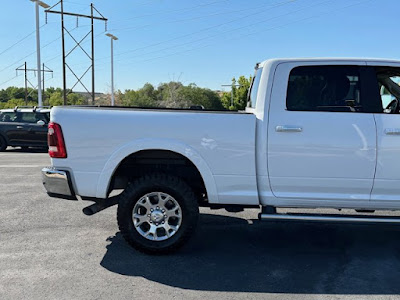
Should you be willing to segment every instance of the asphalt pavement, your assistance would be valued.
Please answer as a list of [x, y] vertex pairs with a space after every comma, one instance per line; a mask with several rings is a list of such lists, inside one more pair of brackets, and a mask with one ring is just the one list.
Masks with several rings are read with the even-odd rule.
[[116, 206], [89, 217], [83, 214], [81, 210], [92, 202], [60, 200], [48, 197], [42, 187], [40, 169], [50, 163], [47, 154], [36, 151], [26, 152], [10, 148], [0, 154], [0, 299], [220, 299], [400, 299], [400, 227], [392, 225], [366, 225], [310, 223], [304, 222], [268, 223], [256, 221], [258, 210], [253, 209], [237, 214], [216, 210], [202, 209], [198, 231], [189, 244], [176, 254], [165, 256], [151, 256], [139, 253], [127, 245], [120, 234], [116, 222]]

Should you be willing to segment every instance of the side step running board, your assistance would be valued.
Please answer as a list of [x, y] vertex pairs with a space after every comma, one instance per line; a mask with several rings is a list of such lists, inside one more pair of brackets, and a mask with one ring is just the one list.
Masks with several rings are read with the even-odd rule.
[[384, 216], [370, 216], [348, 215], [329, 215], [307, 214], [289, 214], [280, 214], [260, 214], [259, 217], [261, 220], [272, 221], [286, 220], [301, 221], [312, 221], [335, 222], [346, 222], [369, 223], [400, 223], [400, 218]]

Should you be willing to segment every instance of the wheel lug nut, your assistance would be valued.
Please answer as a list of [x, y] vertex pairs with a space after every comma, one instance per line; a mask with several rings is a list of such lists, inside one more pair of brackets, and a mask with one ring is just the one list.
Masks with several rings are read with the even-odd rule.
[[157, 205], [157, 210], [159, 210], [159, 207]]
[[164, 222], [163, 220], [162, 224], [166, 223]]
[[152, 215], [149, 214], [146, 216], [150, 217]]
[[162, 212], [163, 213], [166, 211], [163, 209]]
[[154, 210], [155, 209], [151, 208], [150, 211], [153, 212]]

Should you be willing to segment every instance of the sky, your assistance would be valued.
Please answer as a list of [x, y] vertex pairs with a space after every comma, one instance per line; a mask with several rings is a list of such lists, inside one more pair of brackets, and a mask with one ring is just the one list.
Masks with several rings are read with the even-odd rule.
[[[157, 87], [162, 82], [179, 81], [185, 84], [194, 83], [198, 86], [215, 90], [230, 90], [220, 85], [230, 84], [233, 77], [253, 75], [255, 63], [271, 58], [294, 57], [370, 57], [399, 59], [400, 53], [397, 22], [400, 0], [185, 0], [64, 0], [64, 11], [90, 15], [90, 2], [108, 21], [106, 30], [104, 22], [95, 20], [95, 80], [96, 92], [108, 93], [111, 89], [111, 40], [104, 34], [108, 31], [119, 38], [114, 43], [114, 62], [115, 90], [138, 89], [148, 82]], [[0, 90], [9, 86], [24, 86], [24, 73], [14, 70], [27, 62], [28, 68], [36, 69], [36, 55], [35, 16], [34, 4], [28, 0], [3, 1], [0, 12]], [[40, 8], [41, 60], [52, 72], [45, 75], [45, 86], [62, 87], [62, 59], [60, 14], [48, 14], [46, 23], [44, 9]], [[92, 63], [79, 46], [67, 58], [68, 64], [79, 78]], [[81, 18], [78, 23], [75, 17], [65, 16], [65, 26], [76, 40], [83, 38], [90, 30], [90, 20]], [[67, 68], [67, 87], [71, 88], [77, 82], [74, 76]], [[75, 45], [69, 35], [65, 33], [66, 53]], [[91, 75], [90, 70], [81, 80], [91, 91]], [[91, 53], [90, 36], [83, 41], [82, 46], [87, 53]], [[27, 77], [34, 86], [38, 83], [35, 74], [31, 71]], [[42, 0], [51, 6], [57, 4], [57, 0]], [[79, 83], [74, 91], [85, 91]], [[59, 10], [60, 6], [56, 5], [53, 10]]]

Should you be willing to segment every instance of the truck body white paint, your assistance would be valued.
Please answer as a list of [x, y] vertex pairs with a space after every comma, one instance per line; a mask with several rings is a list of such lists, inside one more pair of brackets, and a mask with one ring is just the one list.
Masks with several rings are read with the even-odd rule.
[[369, 59], [290, 59], [268, 60], [258, 65], [261, 71], [255, 107], [240, 113], [224, 113], [201, 111], [172, 111], [108, 108], [82, 108], [54, 107], [51, 113], [51, 121], [61, 124], [69, 158], [51, 160], [55, 168], [70, 171], [74, 188], [77, 195], [89, 197], [105, 198], [112, 175], [122, 160], [130, 154], [143, 150], [166, 150], [178, 153], [188, 158], [198, 169], [205, 183], [209, 202], [218, 204], [269, 205], [280, 207], [315, 207], [385, 209], [400, 209], [400, 118], [398, 114], [313, 111], [289, 111], [286, 107], [286, 102], [289, 74], [294, 68], [302, 66], [359, 66], [400, 67], [400, 61]]

